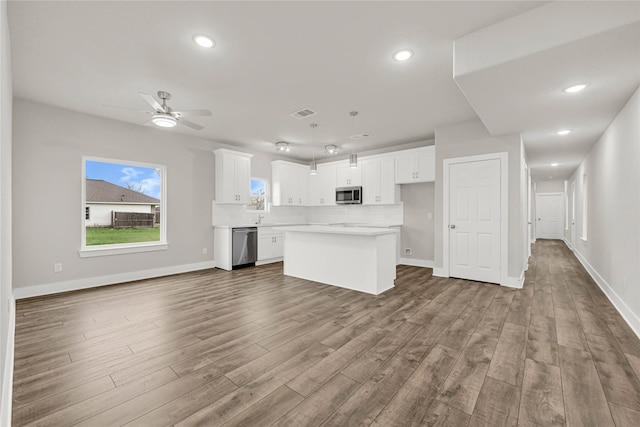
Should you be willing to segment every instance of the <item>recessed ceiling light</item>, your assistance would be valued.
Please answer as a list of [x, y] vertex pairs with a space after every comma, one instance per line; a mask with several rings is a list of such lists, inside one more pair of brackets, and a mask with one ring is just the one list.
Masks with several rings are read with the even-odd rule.
[[581, 83], [583, 84], [579, 84], [568, 87], [564, 89], [563, 88], [563, 92], [568, 93], [576, 93], [581, 91], [585, 89], [589, 84], [587, 83]]
[[566, 135], [572, 132], [572, 131], [568, 129], [563, 129], [565, 130], [560, 130], [556, 132], [558, 136], [559, 135]]
[[551, 163], [551, 166], [554, 167], [558, 166], [560, 164], [558, 163]]
[[396, 52], [393, 56], [393, 58], [397, 61], [405, 61], [409, 59], [413, 56], [413, 51], [409, 50], [403, 50]]
[[200, 34], [197, 34], [193, 36], [193, 41], [199, 46], [205, 48], [210, 48], [214, 46], [214, 41], [210, 38], [204, 35]]

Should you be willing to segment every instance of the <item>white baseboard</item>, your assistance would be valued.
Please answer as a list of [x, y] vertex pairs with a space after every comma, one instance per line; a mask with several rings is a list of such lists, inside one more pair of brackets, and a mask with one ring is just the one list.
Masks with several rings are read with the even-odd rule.
[[590, 264], [578, 250], [574, 250], [574, 254], [589, 274], [597, 284], [622, 317], [627, 323], [639, 339], [640, 337], [640, 317], [633, 312], [611, 287]]
[[257, 266], [262, 265], [279, 262], [283, 261], [283, 257], [275, 257], [277, 258], [273, 258], [257, 261], [256, 261], [255, 265]]
[[7, 334], [7, 340], [6, 351], [4, 355], [1, 356], [5, 358], [5, 360], [3, 376], [2, 391], [0, 403], [0, 425], [5, 426], [10, 426], [12, 417], [12, 394], [13, 382], [14, 360], [15, 323], [15, 299], [12, 295], [10, 299], [9, 310], [9, 322]]
[[434, 264], [434, 260], [411, 259], [413, 258], [400, 258], [399, 263], [399, 264], [404, 265], [412, 266], [429, 268], [433, 268]]
[[565, 238], [564, 237], [563, 241], [568, 248], [573, 251], [573, 247], [571, 243], [572, 242], [570, 242]]
[[524, 281], [525, 275], [524, 271], [523, 271], [518, 279], [518, 277], [513, 277], [507, 276], [505, 281], [500, 283], [501, 286], [509, 287], [514, 288], [520, 289], [523, 288]]
[[208, 261], [198, 263], [179, 265], [147, 270], [136, 271], [124, 273], [79, 279], [32, 286], [15, 288], [14, 293], [15, 299], [20, 299], [71, 291], [138, 280], [139, 280], [206, 269], [215, 268], [215, 261]]
[[433, 267], [433, 271], [432, 275], [438, 277], [449, 277], [449, 275], [447, 274], [445, 274], [444, 269], [439, 267]]

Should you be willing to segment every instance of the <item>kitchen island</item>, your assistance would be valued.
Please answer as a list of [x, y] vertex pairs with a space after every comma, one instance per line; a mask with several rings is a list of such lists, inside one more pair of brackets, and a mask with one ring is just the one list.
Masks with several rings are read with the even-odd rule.
[[396, 274], [396, 230], [384, 228], [316, 226], [303, 226], [281, 227], [285, 233], [284, 246], [284, 274], [291, 276], [377, 295], [393, 287]]

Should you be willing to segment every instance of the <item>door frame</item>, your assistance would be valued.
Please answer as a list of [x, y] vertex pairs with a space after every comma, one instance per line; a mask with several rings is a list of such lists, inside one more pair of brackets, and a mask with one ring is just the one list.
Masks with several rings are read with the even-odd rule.
[[[535, 195], [536, 209], [536, 213], [535, 218], [537, 222], [538, 216], [537, 208], [538, 206], [538, 196], [562, 196], [562, 202], [563, 208], [565, 200], [563, 192], [544, 192], [538, 193], [537, 191]], [[560, 235], [559, 239], [564, 239], [564, 228], [561, 224], [560, 229]], [[564, 207], [561, 217], [561, 223], [564, 223], [565, 216]], [[537, 235], [538, 229], [536, 221], [536, 239], [538, 238]]]
[[480, 155], [443, 159], [443, 220], [442, 224], [443, 238], [443, 277], [449, 277], [450, 268], [449, 259], [450, 240], [449, 225], [450, 181], [449, 177], [451, 165], [455, 164], [497, 159], [500, 160], [500, 231], [501, 235], [500, 242], [500, 285], [504, 286], [508, 284], [508, 226], [509, 219], [508, 212], [508, 152], [493, 153]]

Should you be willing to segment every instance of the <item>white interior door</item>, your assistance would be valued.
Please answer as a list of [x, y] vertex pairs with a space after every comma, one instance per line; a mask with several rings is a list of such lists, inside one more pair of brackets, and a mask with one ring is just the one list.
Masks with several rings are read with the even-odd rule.
[[449, 276], [493, 283], [500, 283], [501, 275], [501, 232], [500, 221], [501, 199], [501, 159], [491, 159], [462, 163], [450, 164], [449, 172]]
[[541, 193], [536, 195], [536, 215], [537, 225], [536, 230], [537, 238], [550, 239], [562, 239], [562, 235], [563, 213], [564, 209], [563, 202], [564, 202], [562, 193]]

